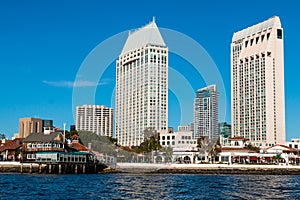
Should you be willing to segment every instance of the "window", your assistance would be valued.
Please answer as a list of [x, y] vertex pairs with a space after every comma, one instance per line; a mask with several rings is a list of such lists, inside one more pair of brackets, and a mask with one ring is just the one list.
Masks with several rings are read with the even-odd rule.
[[295, 148], [298, 149], [298, 145], [295, 145]]
[[175, 136], [172, 136], [172, 139], [175, 140]]
[[165, 140], [165, 136], [162, 136], [162, 140]]
[[282, 30], [281, 29], [277, 29], [277, 37], [278, 39], [282, 39]]

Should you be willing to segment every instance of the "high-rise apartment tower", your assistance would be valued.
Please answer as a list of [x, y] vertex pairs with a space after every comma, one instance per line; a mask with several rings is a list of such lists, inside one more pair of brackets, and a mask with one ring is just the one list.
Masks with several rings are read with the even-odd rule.
[[194, 102], [194, 126], [193, 139], [197, 139], [202, 136], [206, 136], [207, 137], [211, 140], [216, 140], [219, 138], [218, 119], [218, 96], [217, 89], [216, 85], [211, 85], [204, 88], [200, 89], [196, 91], [196, 96]]
[[285, 113], [284, 90], [284, 68], [283, 31], [279, 17], [275, 16], [263, 22], [234, 33], [231, 45], [231, 100], [232, 122], [232, 136], [241, 136], [249, 139], [252, 144], [263, 147], [272, 146], [278, 143], [284, 144], [285, 140]]
[[102, 136], [108, 136], [112, 137], [113, 135], [114, 119], [114, 114], [113, 116], [114, 111], [113, 108], [109, 108], [102, 105], [84, 105], [82, 106], [77, 106], [76, 109], [76, 130], [86, 131], [90, 131]]
[[126, 146], [137, 146], [144, 141], [144, 131], [149, 128], [159, 132], [168, 129], [168, 49], [164, 41], [154, 20], [151, 23], [135, 31], [130, 33], [119, 57], [116, 63], [116, 134], [119, 144]]

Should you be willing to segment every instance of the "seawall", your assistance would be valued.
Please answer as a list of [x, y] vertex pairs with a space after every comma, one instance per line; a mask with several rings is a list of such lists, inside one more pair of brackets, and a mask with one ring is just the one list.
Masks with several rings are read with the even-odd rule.
[[127, 163], [118, 163], [117, 169], [107, 172], [110, 173], [116, 172], [121, 173], [135, 173], [166, 174], [170, 173], [171, 174], [232, 174], [258, 175], [300, 175], [300, 166], [296, 166], [282, 165], [284, 166], [276, 165], [237, 165], [215, 164], [149, 164]]

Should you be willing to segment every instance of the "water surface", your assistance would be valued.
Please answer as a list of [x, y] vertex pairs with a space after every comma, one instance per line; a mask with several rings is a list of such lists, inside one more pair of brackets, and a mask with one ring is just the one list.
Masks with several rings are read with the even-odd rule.
[[70, 175], [20, 174], [0, 174], [0, 199], [50, 199], [145, 199], [300, 199], [300, 176], [250, 175], [200, 175], [178, 174], [92, 174]]

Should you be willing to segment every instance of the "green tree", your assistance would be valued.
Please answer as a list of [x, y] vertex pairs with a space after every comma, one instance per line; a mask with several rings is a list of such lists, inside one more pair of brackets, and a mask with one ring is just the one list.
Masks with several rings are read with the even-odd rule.
[[155, 130], [152, 128], [146, 128], [143, 133], [144, 135], [144, 143], [143, 141], [137, 149], [136, 148], [136, 153], [148, 153], [153, 151], [154, 150], [158, 150], [162, 148], [160, 144], [159, 143], [159, 133]]
[[153, 151], [154, 150], [158, 150], [162, 148], [162, 146], [160, 145], [158, 140], [154, 137], [150, 137], [150, 138], [144, 140], [136, 150], [136, 153], [149, 153]]

